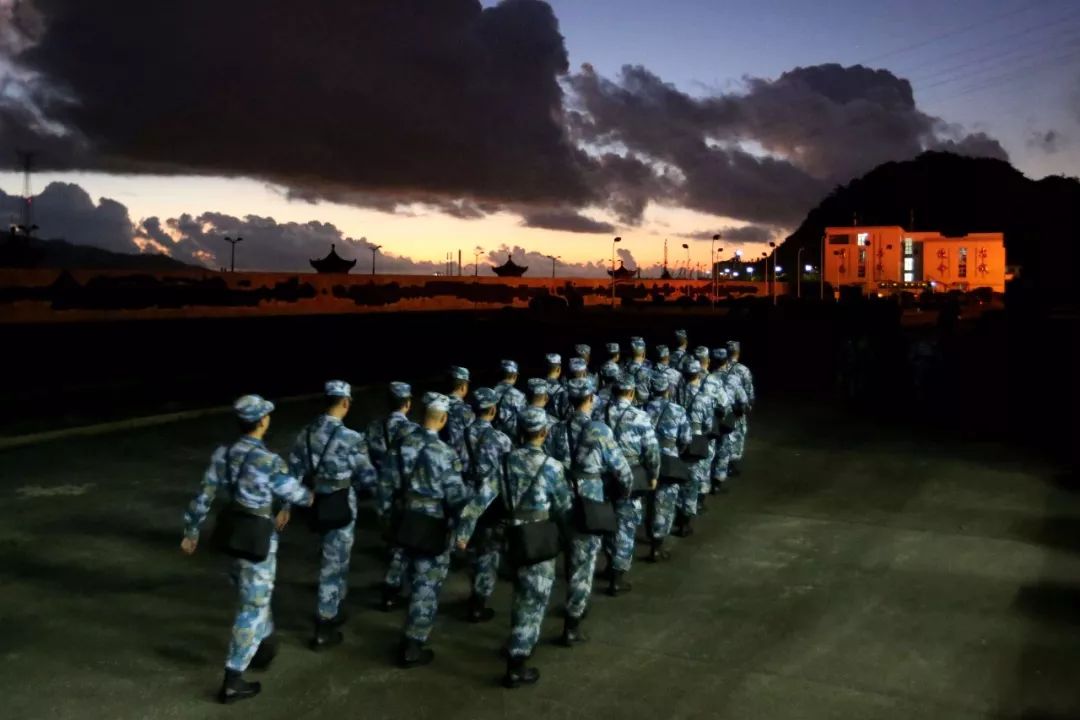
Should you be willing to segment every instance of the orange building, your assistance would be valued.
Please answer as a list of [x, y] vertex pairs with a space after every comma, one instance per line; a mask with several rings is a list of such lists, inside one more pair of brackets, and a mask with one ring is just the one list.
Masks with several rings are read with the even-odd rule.
[[898, 226], [827, 227], [822, 263], [825, 270], [824, 280], [835, 287], [860, 286], [864, 294], [891, 293], [901, 290], [964, 291], [985, 288], [1004, 293], [1007, 266], [1003, 233], [974, 233], [957, 237], [947, 237], [937, 232], [921, 232], [907, 231]]

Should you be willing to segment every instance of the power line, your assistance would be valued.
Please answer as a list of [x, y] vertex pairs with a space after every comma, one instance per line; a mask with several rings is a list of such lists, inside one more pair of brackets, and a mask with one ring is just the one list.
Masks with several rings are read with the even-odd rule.
[[1023, 45], [1015, 47], [1009, 50], [1001, 51], [992, 49], [984, 54], [962, 63], [948, 67], [920, 76], [909, 76], [908, 79], [913, 85], [920, 84], [943, 77], [962, 76], [966, 74], [956, 72], [974, 66], [979, 66], [979, 71], [987, 64], [996, 64], [1009, 59], [1016, 61], [1018, 53], [1020, 58], [1028, 57], [1045, 51], [1047, 42], [1063, 39], [1067, 41], [1080, 38], [1080, 33], [1076, 32], [1080, 26], [1075, 27], [1069, 27], [1067, 32], [1060, 38], [1042, 38], [1039, 47], [1032, 52], [1033, 47]]
[[1019, 68], [1012, 72], [988, 79], [987, 82], [973, 85], [950, 94], [950, 100], [1004, 85], [1030, 77], [1032, 73], [1058, 64], [1073, 57], [1080, 56], [1080, 47], [1071, 51], [1039, 63], [1035, 63]]
[[[1052, 51], [1079, 47], [1080, 43], [1074, 41], [1063, 46], [1052, 48], [1045, 48], [1009, 58], [1003, 58], [1001, 62], [991, 62], [976, 70], [956, 74], [931, 83], [920, 85], [920, 89], [924, 91], [939, 87], [969, 80], [990, 73], [996, 72], [1007, 66], [1014, 67], [1019, 63], [1029, 60], [1046, 56]], [[1080, 35], [1077, 35], [1073, 40], [1080, 40]]]

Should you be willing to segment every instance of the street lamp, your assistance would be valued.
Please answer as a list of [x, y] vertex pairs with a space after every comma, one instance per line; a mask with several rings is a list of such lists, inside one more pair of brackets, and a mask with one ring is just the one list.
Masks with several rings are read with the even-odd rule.
[[[715, 304], [717, 292], [716, 257], [716, 252], [714, 248], [715, 243], [721, 239], [721, 233], [712, 235], [710, 247], [710, 275], [712, 282], [711, 307], [715, 309]], [[724, 248], [720, 248], [721, 253]]]
[[370, 248], [372, 252], [372, 269], [371, 273], [373, 277], [376, 273], [376, 256], [377, 252], [381, 249], [381, 245], [371, 244]]
[[[797, 260], [796, 264], [797, 276], [797, 298], [801, 300], [801, 279], [803, 272], [798, 268], [802, 268], [801, 256], [804, 249], [803, 247], [799, 247], [797, 251]], [[809, 268], [808, 264], [806, 267]]]
[[615, 245], [623, 240], [621, 237], [615, 237], [612, 242], [611, 271], [611, 305], [613, 309], [615, 306]]
[[[776, 256], [776, 242], [769, 242], [770, 252], [773, 262], [772, 289], [772, 296], [774, 307], [777, 301], [776, 292], [777, 279]], [[766, 263], [766, 279], [768, 279], [768, 273], [767, 260]]]
[[687, 279], [692, 279], [691, 271], [690, 266], [690, 249], [687, 243], [682, 244], [682, 248], [687, 250], [686, 271], [686, 275]]
[[478, 246], [474, 247], [474, 277], [478, 277], [478, 262], [479, 256], [485, 251]]
[[232, 238], [226, 237], [223, 239], [231, 245], [231, 249], [230, 272], [235, 272], [235, 263], [236, 245], [244, 240], [242, 237]]
[[552, 277], [554, 280], [555, 276], [556, 261], [561, 260], [561, 256], [556, 256], [550, 255], [549, 258], [552, 262]]

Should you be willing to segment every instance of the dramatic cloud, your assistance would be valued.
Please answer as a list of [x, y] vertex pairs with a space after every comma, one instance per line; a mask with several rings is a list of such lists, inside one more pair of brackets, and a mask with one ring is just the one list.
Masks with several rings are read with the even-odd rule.
[[[53, 182], [32, 199], [33, 223], [37, 225], [36, 236], [48, 239], [62, 239], [73, 243], [92, 246], [116, 252], [138, 253], [140, 248], [133, 242], [134, 228], [125, 206], [111, 199], [101, 198], [96, 204], [83, 188], [73, 184]], [[24, 200], [20, 197], [7, 194], [0, 189], [0, 207], [5, 227], [22, 223]]]
[[[314, 193], [357, 190], [385, 193], [431, 193], [504, 201], [582, 201], [588, 197], [577, 149], [569, 142], [562, 118], [563, 93], [557, 78], [568, 70], [566, 49], [551, 7], [536, 0], [510, 0], [485, 10], [478, 0], [379, 0], [315, 4], [281, 0], [189, 0], [180, 4], [117, 0], [106, 9], [83, 0], [33, 0], [44, 19], [44, 30], [12, 30], [2, 46], [20, 67], [40, 80], [23, 86], [36, 108], [93, 147], [93, 154], [74, 157], [38, 126], [24, 127], [23, 138], [36, 131], [42, 167], [80, 167], [254, 176]], [[27, 104], [26, 97], [1, 103], [8, 113]], [[9, 14], [30, 2], [5, 0]], [[0, 152], [13, 149], [3, 137]]]
[[1029, 136], [1026, 143], [1028, 148], [1041, 151], [1049, 154], [1053, 154], [1059, 151], [1064, 143], [1064, 139], [1060, 133], [1055, 130], [1049, 130], [1047, 131], [1033, 131]]
[[615, 232], [615, 226], [609, 223], [592, 219], [571, 209], [558, 209], [554, 210], [540, 210], [533, 212], [527, 212], [523, 215], [522, 224], [528, 227], [540, 228], [577, 233], [598, 233], [609, 234]]
[[[533, 251], [528, 251], [518, 246], [501, 245], [499, 249], [490, 251], [485, 258], [490, 266], [498, 266], [504, 264], [509, 256], [516, 264], [528, 267], [527, 277], [550, 277], [552, 269], [552, 259], [549, 255]], [[561, 260], [556, 260], [555, 269], [558, 277], [607, 277], [607, 273], [610, 268], [610, 259], [601, 259], [580, 263], [566, 263]], [[490, 276], [493, 272], [488, 268], [480, 268], [480, 274]]]
[[765, 243], [773, 240], [781, 233], [777, 228], [773, 227], [754, 225], [747, 225], [743, 226], [728, 226], [715, 230], [705, 230], [689, 233], [683, 233], [678, 236], [699, 241], [711, 241], [714, 235], [719, 233], [721, 237], [720, 242], [736, 245], [747, 243]]

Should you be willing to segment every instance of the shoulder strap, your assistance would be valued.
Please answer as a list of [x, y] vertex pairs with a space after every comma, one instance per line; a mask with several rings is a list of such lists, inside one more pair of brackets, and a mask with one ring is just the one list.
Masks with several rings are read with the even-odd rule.
[[[232, 490], [233, 481], [230, 458], [232, 451], [240, 445], [239, 440], [227, 450], [225, 456], [225, 465], [226, 483]], [[236, 479], [238, 481], [242, 477], [244, 468], [258, 448], [253, 446], [244, 456], [237, 470]]]
[[[508, 464], [509, 452], [503, 458], [503, 493], [508, 511], [512, 517], [515, 505], [509, 483], [509, 473]], [[532, 480], [525, 488], [522, 492], [521, 497], [525, 496], [529, 490], [533, 488], [539, 480], [544, 467], [547, 461], [547, 455], [544, 453], [536, 472], [533, 476]]]
[[[321, 468], [331, 445], [341, 430], [345, 428], [343, 423], [335, 427], [322, 451], [317, 464], [310, 468], [310, 471], [313, 477], [318, 477], [318, 472]], [[310, 432], [309, 434], [309, 464], [310, 462]]]

